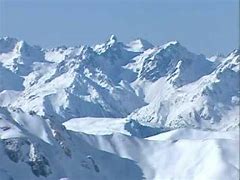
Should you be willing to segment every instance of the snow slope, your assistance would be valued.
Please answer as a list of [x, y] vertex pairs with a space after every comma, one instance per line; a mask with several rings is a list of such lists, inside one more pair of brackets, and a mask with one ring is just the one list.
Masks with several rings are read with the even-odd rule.
[[[210, 179], [212, 180], [239, 179], [239, 131], [238, 129], [231, 131], [207, 131], [185, 128], [175, 129], [145, 138], [136, 137], [132, 136], [131, 131], [125, 128], [128, 122], [126, 119], [92, 118], [79, 118], [75, 119], [72, 119], [64, 123], [65, 127], [75, 132], [82, 139], [94, 147], [137, 162], [137, 164], [142, 170], [144, 178], [153, 180], [157, 180], [161, 179], [165, 180], [176, 179]], [[89, 134], [83, 134], [82, 132], [87, 133]]]
[[[0, 176], [3, 180], [11, 178], [16, 179], [58, 179], [65, 178], [75, 180], [80, 178], [85, 179], [114, 179], [118, 180], [131, 179], [149, 179], [153, 180], [164, 179], [224, 179], [238, 179], [239, 175], [239, 131], [218, 132], [184, 129], [180, 129], [163, 133], [144, 139], [116, 133], [108, 135], [89, 135], [77, 132], [68, 131], [57, 121], [46, 119], [36, 115], [32, 112], [31, 114], [25, 113], [19, 109], [12, 109], [0, 108], [0, 161]], [[108, 120], [102, 120], [102, 125], [108, 126]], [[82, 127], [88, 128], [91, 124], [85, 124], [81, 123]], [[122, 119], [111, 119], [119, 124]], [[90, 122], [95, 120], [98, 118], [91, 118]], [[79, 118], [83, 121], [87, 118]], [[96, 129], [93, 125], [91, 129]]]
[[[0, 180], [15, 179], [23, 180], [28, 179], [50, 179], [52, 180], [64, 178], [73, 180], [82, 179], [110, 180], [115, 179], [123, 180], [128, 178], [133, 179], [142, 179], [142, 171], [133, 161], [108, 153], [98, 150], [91, 146], [83, 140], [65, 129], [62, 125], [57, 122], [51, 121], [32, 114], [25, 113], [18, 109], [7, 110], [6, 108], [0, 108], [0, 174]], [[114, 167], [110, 166], [114, 163]]]
[[[173, 134], [166, 136], [166, 132], [150, 138], [148, 140], [116, 133], [109, 135], [93, 135], [79, 134], [79, 136], [93, 146], [105, 151], [110, 152], [124, 158], [127, 158], [136, 161], [138, 166], [141, 168], [146, 179], [157, 180], [161, 179], [165, 180], [176, 179], [207, 179], [230, 180], [239, 178], [239, 132], [219, 133], [206, 132], [198, 130], [189, 134], [193, 130], [186, 130], [180, 129], [173, 132], [167, 132], [167, 134]], [[176, 135], [175, 139], [172, 135]]]

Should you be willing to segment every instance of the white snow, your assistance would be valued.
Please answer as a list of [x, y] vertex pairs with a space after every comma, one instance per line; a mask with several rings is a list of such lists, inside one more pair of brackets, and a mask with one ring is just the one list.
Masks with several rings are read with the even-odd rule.
[[137, 39], [128, 43], [127, 45], [129, 48], [127, 49], [135, 52], [144, 52], [146, 50], [154, 47], [151, 43], [143, 39], [139, 38], [140, 39]]
[[[143, 171], [145, 179], [157, 180], [162, 179], [166, 180], [175, 179], [217, 179], [222, 180], [229, 179], [227, 180], [238, 179], [239, 175], [239, 136], [232, 136], [232, 133], [215, 133], [198, 131], [193, 133], [188, 134], [188, 132], [193, 130], [186, 130], [181, 129], [179, 133], [178, 130], [167, 132], [167, 133], [176, 135], [175, 139], [171, 136], [167, 137], [166, 133], [162, 134], [156, 135], [159, 137], [153, 137], [154, 141], [126, 136], [127, 135], [117, 134], [101, 136], [86, 135], [80, 134], [84, 139], [93, 146], [99, 149], [116, 154], [121, 157], [131, 159], [137, 162], [137, 164]], [[195, 137], [196, 134], [199, 137]]]
[[89, 134], [102, 135], [106, 135], [111, 134], [117, 132], [130, 135], [130, 133], [126, 130], [124, 129], [124, 125], [125, 125], [127, 121], [125, 119], [117, 118], [100, 118], [87, 117], [83, 118], [75, 118], [65, 122], [63, 124], [67, 129], [78, 132], [83, 132]]
[[119, 41], [113, 34], [105, 43], [93, 46], [59, 47], [51, 49], [43, 49], [37, 46], [32, 46], [23, 41], [6, 37], [0, 39], [0, 179], [61, 179], [124, 180], [128, 179], [135, 180], [143, 179], [152, 180], [184, 179], [235, 180], [239, 179], [239, 88], [240, 57], [239, 50], [235, 50], [225, 57], [217, 56], [210, 58], [190, 52], [177, 41], [173, 41], [160, 46], [155, 46], [140, 38], [125, 44]]

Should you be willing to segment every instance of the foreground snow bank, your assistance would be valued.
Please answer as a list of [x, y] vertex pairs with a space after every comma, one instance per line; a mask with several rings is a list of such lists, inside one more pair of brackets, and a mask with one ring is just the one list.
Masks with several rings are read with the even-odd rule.
[[90, 135], [78, 133], [78, 136], [96, 148], [112, 153], [123, 158], [126, 158], [137, 162], [137, 165], [141, 168], [146, 179], [157, 180], [184, 179], [193, 179], [200, 180], [204, 179], [208, 180], [235, 180], [239, 179], [239, 137], [238, 131], [228, 132], [215, 132], [187, 129], [180, 129], [178, 130], [171, 131], [144, 139], [116, 133], [109, 135]]

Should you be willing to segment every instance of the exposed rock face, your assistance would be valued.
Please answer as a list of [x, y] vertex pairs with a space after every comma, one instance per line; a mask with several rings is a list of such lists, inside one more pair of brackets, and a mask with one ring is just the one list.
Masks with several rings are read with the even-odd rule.
[[36, 147], [32, 144], [30, 146], [29, 157], [29, 161], [27, 162], [31, 167], [33, 173], [37, 176], [47, 176], [52, 173], [51, 172], [50, 166], [48, 161], [44, 156], [39, 153]]
[[30, 143], [21, 139], [15, 138], [12, 139], [9, 139], [3, 140], [4, 145], [6, 154], [7, 154], [9, 158], [13, 161], [17, 163], [18, 162], [24, 160], [22, 149], [23, 148], [22, 146], [26, 145], [26, 142], [28, 146], [29, 144]]
[[43, 176], [47, 177], [51, 172], [50, 166], [48, 161], [38, 150], [36, 146], [29, 141], [25, 139], [17, 138], [11, 138], [13, 139], [9, 139], [3, 140], [5, 151], [7, 155], [12, 161], [16, 163], [21, 162], [27, 163], [31, 168], [32, 172], [37, 176]]

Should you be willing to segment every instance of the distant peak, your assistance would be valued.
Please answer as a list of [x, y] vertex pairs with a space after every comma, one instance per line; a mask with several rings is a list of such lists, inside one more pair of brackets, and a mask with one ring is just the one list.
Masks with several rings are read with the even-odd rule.
[[160, 46], [162, 49], [166, 49], [170, 47], [179, 47], [182, 45], [178, 42], [180, 41], [171, 41], [167, 43]]
[[117, 41], [117, 39], [116, 35], [111, 35], [109, 40]]
[[127, 44], [132, 50], [137, 51], [144, 51], [146, 50], [154, 47], [151, 43], [146, 40], [145, 40], [141, 38], [138, 38], [132, 41]]
[[135, 41], [146, 42], [151, 43], [149, 42], [145, 39], [139, 37], [134, 40], [132, 41]]
[[149, 46], [153, 47], [153, 46], [150, 42], [146, 40], [141, 38], [138, 38], [130, 42], [131, 44], [131, 42], [134, 43], [135, 42], [136, 43], [140, 43], [145, 46]]
[[18, 42], [15, 47], [16, 51], [21, 52], [21, 53], [27, 50], [26, 49], [29, 45], [24, 41], [22, 40]]
[[5, 37], [0, 38], [0, 53], [6, 53], [12, 51], [18, 42], [19, 41], [15, 38], [13, 38], [5, 36]]
[[108, 45], [112, 45], [116, 43], [117, 42], [117, 38], [116, 35], [111, 35], [107, 42]]
[[177, 41], [171, 41], [163, 45], [164, 46], [166, 47], [174, 45], [179, 45], [181, 44]]
[[239, 55], [240, 53], [240, 49], [237, 49], [233, 50], [232, 54]]
[[20, 44], [18, 45], [25, 46], [27, 45], [26, 41], [22, 40], [18, 42]]
[[116, 35], [111, 35], [109, 39], [104, 43], [103, 44], [97, 45], [93, 48], [95, 52], [96, 51], [97, 53], [101, 53], [100, 54], [105, 52], [110, 48], [116, 45], [117, 44], [121, 44], [119, 43], [118, 43]]
[[0, 37], [0, 41], [9, 42], [15, 43], [18, 42], [18, 39], [6, 36], [5, 36], [1, 38]]
[[68, 47], [65, 45], [62, 45], [58, 46], [54, 48], [50, 49], [54, 51], [62, 50], [66, 50]]

